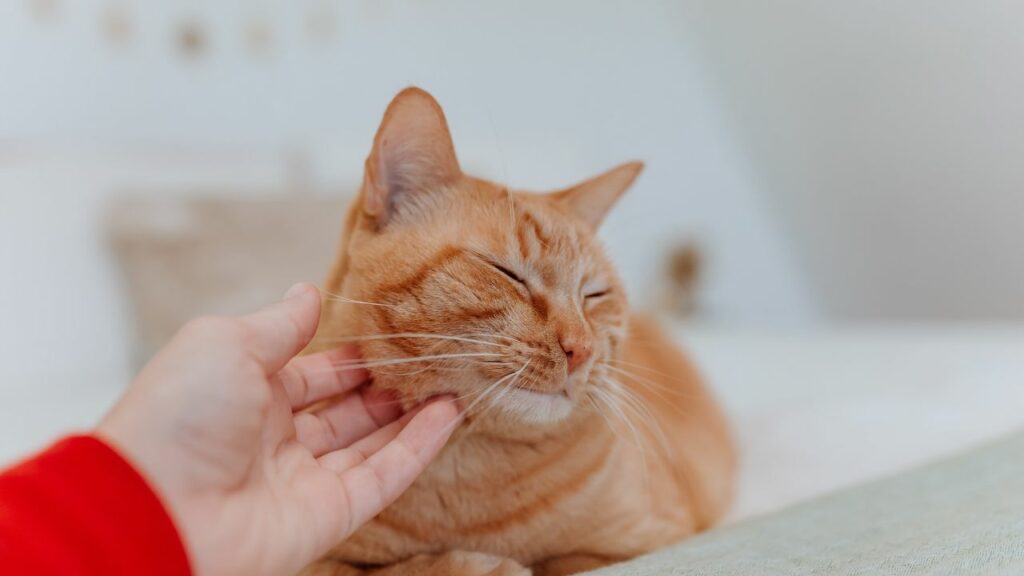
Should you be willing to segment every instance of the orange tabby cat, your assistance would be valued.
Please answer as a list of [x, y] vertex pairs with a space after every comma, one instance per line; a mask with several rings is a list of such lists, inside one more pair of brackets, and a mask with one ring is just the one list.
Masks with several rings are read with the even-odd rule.
[[340, 254], [326, 288], [341, 297], [325, 306], [317, 346], [323, 349], [348, 338], [357, 340], [374, 376], [374, 386], [395, 391], [406, 408], [442, 392], [458, 395], [467, 418], [439, 457], [398, 501], [306, 572], [310, 575], [555, 575], [575, 573], [636, 556], [671, 543], [712, 524], [728, 506], [734, 474], [734, 451], [723, 415], [680, 350], [649, 321], [630, 316], [622, 284], [593, 236], [602, 218], [643, 169], [640, 163], [628, 163], [566, 190], [543, 195], [513, 190], [461, 173], [442, 109], [427, 92], [409, 87], [389, 105], [367, 161], [363, 188], [347, 215]]

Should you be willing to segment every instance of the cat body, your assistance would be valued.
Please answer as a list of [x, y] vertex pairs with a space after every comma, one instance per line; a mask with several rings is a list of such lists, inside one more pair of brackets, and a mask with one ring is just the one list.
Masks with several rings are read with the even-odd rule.
[[374, 376], [373, 386], [394, 392], [407, 409], [438, 393], [456, 395], [466, 418], [436, 461], [396, 502], [304, 574], [322, 576], [356, 574], [405, 575], [572, 574], [661, 548], [712, 524], [727, 508], [733, 483], [735, 455], [723, 415], [686, 358], [651, 320], [630, 314], [620, 280], [594, 238], [596, 227], [643, 167], [638, 163], [626, 164], [576, 186], [547, 195], [513, 190], [461, 173], [442, 110], [427, 93], [411, 87], [395, 97], [384, 118], [367, 163], [363, 188], [346, 217], [341, 250], [325, 289], [340, 297], [325, 305], [315, 347], [326, 348], [343, 339], [357, 340]]

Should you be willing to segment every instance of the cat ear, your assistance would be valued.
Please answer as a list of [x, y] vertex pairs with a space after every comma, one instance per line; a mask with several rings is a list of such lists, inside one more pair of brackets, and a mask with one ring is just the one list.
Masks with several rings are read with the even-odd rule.
[[636, 161], [621, 165], [572, 187], [552, 194], [553, 199], [589, 225], [593, 229], [597, 229], [609, 211], [622, 195], [632, 184], [645, 166], [642, 162]]
[[364, 211], [382, 225], [405, 205], [418, 202], [417, 196], [447, 185], [459, 179], [461, 172], [442, 108], [430, 94], [416, 87], [409, 87], [400, 92], [389, 104], [374, 140], [373, 148], [366, 163], [365, 184], [363, 203]]

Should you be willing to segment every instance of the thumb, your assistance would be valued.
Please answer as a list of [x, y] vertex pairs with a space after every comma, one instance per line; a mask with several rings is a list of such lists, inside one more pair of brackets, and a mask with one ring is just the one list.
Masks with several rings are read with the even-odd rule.
[[257, 312], [241, 318], [246, 334], [246, 345], [268, 373], [276, 373], [307, 345], [314, 335], [319, 322], [321, 300], [318, 289], [314, 285], [307, 283], [300, 283], [291, 287], [281, 301]]

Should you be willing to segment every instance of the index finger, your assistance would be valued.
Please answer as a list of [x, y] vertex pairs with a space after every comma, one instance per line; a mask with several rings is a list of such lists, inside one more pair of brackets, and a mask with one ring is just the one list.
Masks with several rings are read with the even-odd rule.
[[401, 495], [413, 482], [442, 448], [461, 419], [457, 405], [449, 398], [441, 398], [428, 403], [398, 433], [396, 437], [361, 463], [339, 474], [348, 503], [349, 525], [345, 535], [350, 534], [357, 528], [372, 518]]
[[286, 393], [293, 411], [302, 409], [330, 397], [350, 391], [366, 383], [369, 379], [369, 372], [357, 364], [361, 359], [357, 348], [353, 345], [344, 345], [338, 348], [294, 359], [287, 364], [277, 375]]

